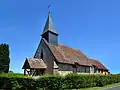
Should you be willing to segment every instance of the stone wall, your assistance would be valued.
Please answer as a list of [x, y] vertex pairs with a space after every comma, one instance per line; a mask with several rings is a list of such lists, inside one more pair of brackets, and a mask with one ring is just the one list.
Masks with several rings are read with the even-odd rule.
[[59, 75], [64, 76], [68, 74], [73, 73], [73, 71], [58, 71]]

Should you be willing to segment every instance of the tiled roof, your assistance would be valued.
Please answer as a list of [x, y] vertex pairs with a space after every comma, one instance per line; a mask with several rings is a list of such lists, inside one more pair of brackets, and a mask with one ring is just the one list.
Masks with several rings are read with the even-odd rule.
[[90, 59], [86, 56], [79, 50], [65, 46], [65, 45], [60, 44], [57, 46], [55, 46], [50, 44], [43, 38], [44, 41], [48, 46], [55, 57], [58, 62], [63, 63], [73, 64], [78, 63], [79, 65], [90, 66], [94, 65], [100, 69], [102, 69], [106, 70], [106, 67], [104, 65], [99, 62], [95, 60]]
[[68, 47], [64, 45], [60, 44], [57, 46], [52, 45], [48, 43], [45, 39], [43, 39], [50, 49], [55, 57], [56, 57], [56, 60], [61, 63], [65, 63], [72, 64], [78, 63], [80, 65], [92, 66], [91, 62], [90, 61], [87, 56], [84, 55], [81, 51]]
[[99, 69], [108, 70], [104, 65], [97, 60], [90, 59], [92, 64], [98, 68]]
[[43, 69], [47, 68], [47, 67], [43, 60], [42, 59], [32, 58], [26, 58], [25, 64], [24, 64], [23, 68], [25, 68], [25, 66], [26, 62], [29, 66], [29, 68], [39, 69]]

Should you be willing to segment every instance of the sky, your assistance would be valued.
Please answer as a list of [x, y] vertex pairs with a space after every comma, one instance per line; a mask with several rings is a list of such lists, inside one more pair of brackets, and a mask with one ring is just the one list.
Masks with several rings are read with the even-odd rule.
[[47, 18], [48, 10], [48, 5], [51, 5], [51, 15], [54, 26], [56, 30], [59, 34], [59, 43], [63, 44], [67, 46], [81, 50], [84, 54], [91, 58], [98, 60], [104, 64], [110, 71], [112, 73], [120, 73], [120, 4], [119, 6], [120, 1], [118, 0], [0, 0], [0, 43], [5, 43], [9, 44], [10, 54], [10, 70], [11, 70], [17, 73], [21, 73], [23, 72], [22, 67], [24, 62], [27, 57], [29, 58], [33, 57], [40, 41], [42, 32]]

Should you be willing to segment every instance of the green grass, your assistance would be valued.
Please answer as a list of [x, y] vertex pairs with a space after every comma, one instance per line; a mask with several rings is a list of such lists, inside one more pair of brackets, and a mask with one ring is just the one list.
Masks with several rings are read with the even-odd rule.
[[[117, 84], [112, 84], [101, 87], [94, 87], [90, 88], [78, 89], [81, 90], [102, 90], [106, 88], [117, 87], [115, 86], [120, 86], [120, 83], [115, 83]], [[75, 88], [74, 90], [76, 90]]]
[[18, 73], [0, 73], [0, 77], [7, 77], [11, 78], [11, 77], [24, 78], [31, 78], [31, 77], [26, 75], [26, 77], [24, 74]]
[[[115, 83], [117, 84], [113, 84], [107, 85], [103, 87], [94, 87], [90, 88], [78, 89], [71, 89], [74, 90], [102, 90], [106, 88], [117, 87], [115, 86], [120, 86], [120, 83]], [[37, 90], [45, 90], [41, 88], [39, 89]], [[70, 89], [64, 89], [67, 90], [72, 90]]]

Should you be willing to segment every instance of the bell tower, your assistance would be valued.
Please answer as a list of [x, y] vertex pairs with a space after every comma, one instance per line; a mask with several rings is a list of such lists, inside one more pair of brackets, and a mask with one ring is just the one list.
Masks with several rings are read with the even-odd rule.
[[50, 14], [50, 12], [48, 12], [48, 17], [46, 23], [44, 27], [44, 29], [41, 36], [42, 36], [42, 38], [46, 39], [48, 42], [49, 43], [53, 45], [56, 45], [57, 47], [58, 43], [58, 34], [55, 29], [53, 25], [52, 20]]

